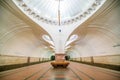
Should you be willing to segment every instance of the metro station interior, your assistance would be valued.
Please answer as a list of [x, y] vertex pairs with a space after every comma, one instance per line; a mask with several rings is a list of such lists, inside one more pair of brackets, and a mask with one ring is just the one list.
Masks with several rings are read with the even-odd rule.
[[0, 80], [120, 80], [120, 0], [0, 0]]

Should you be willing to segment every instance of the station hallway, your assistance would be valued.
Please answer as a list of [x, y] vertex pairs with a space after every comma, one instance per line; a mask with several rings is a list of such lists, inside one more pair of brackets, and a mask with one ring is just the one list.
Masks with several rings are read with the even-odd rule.
[[120, 80], [120, 0], [0, 0], [0, 80]]

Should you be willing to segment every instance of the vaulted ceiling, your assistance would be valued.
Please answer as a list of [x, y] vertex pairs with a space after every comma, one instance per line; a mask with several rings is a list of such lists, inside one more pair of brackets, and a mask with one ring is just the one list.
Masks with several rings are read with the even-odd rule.
[[[102, 0], [72, 0], [67, 3], [68, 0], [60, 0], [61, 8], [61, 25], [59, 25], [57, 12], [58, 6], [57, 8], [59, 0], [50, 0], [52, 1], [44, 0], [1, 0], [0, 3], [0, 17], [1, 15], [0, 22], [0, 55], [17, 55], [21, 56], [48, 57], [53, 54], [56, 53], [65, 53], [73, 57], [86, 56], [90, 56], [109, 55], [120, 54], [120, 25], [119, 21], [120, 17], [120, 7], [119, 5], [120, 1], [118, 0], [106, 0], [108, 1]], [[56, 3], [56, 5], [52, 6], [52, 5]], [[52, 15], [52, 12], [53, 8], [54, 10]], [[36, 5], [34, 4], [39, 3]]]

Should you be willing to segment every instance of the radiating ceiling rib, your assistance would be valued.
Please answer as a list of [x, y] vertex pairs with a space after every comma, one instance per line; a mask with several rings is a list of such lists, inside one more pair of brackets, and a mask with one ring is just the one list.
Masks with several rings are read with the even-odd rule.
[[[83, 11], [87, 9], [85, 8], [90, 6], [88, 5], [90, 5], [95, 1], [93, 0], [88, 1], [88, 0], [87, 1], [87, 4], [86, 1], [80, 0], [73, 0], [69, 1], [67, 0], [63, 0], [65, 1], [60, 1], [61, 15], [62, 18], [70, 18], [75, 16], [76, 15], [80, 14], [82, 10]], [[52, 1], [46, 0], [39, 0], [41, 1], [37, 0], [35, 0], [33, 3], [33, 0], [27, 1], [28, 0], [24, 0], [24, 1], [29, 7], [33, 9], [38, 10], [38, 12], [43, 11], [41, 12], [44, 17], [45, 17], [46, 13], [48, 16], [52, 16], [52, 18], [57, 18], [56, 13], [57, 15], [58, 5], [58, 1], [56, 0], [50, 0]]]

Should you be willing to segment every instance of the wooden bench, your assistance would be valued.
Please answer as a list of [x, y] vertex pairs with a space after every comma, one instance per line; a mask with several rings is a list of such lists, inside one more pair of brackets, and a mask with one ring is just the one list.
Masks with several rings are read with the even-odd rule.
[[69, 62], [67, 61], [55, 61], [51, 62], [51, 64], [54, 68], [63, 67], [61, 68], [66, 68], [69, 64]]

